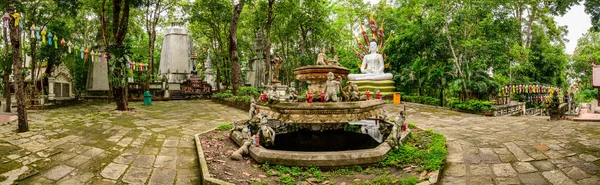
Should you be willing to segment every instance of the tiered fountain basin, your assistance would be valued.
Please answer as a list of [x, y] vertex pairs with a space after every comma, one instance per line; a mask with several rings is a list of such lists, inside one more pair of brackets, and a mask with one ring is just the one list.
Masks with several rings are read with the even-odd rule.
[[345, 102], [327, 102], [323, 103], [319, 102], [307, 103], [282, 102], [275, 104], [271, 104], [261, 103], [257, 104], [258, 114], [264, 114], [270, 119], [278, 120], [283, 123], [290, 123], [306, 125], [317, 124], [341, 124], [353, 121], [362, 120], [370, 118], [374, 118], [379, 114], [385, 103], [383, 100], [369, 100], [367, 101]]
[[368, 89], [371, 93], [373, 95], [377, 89], [380, 90], [380, 94], [385, 96], [389, 96], [393, 95], [394, 91], [395, 91], [394, 82], [393, 80], [361, 80], [357, 81], [350, 81], [353, 83], [357, 84], [358, 87], [361, 94], [365, 94]]
[[[256, 105], [259, 115], [265, 115], [268, 119], [267, 125], [275, 130], [274, 144], [269, 146], [253, 145], [249, 147], [249, 155], [259, 163], [277, 164], [295, 166], [312, 166], [329, 167], [371, 164], [384, 160], [391, 147], [387, 142], [378, 142], [369, 135], [353, 131], [346, 131], [345, 127], [351, 125], [348, 123], [363, 120], [369, 120], [382, 125], [391, 125], [380, 120], [376, 121], [372, 120], [380, 115], [385, 103], [381, 100], [370, 100], [353, 102], [299, 103], [282, 102], [274, 104], [260, 103]], [[231, 139], [240, 146], [248, 139], [248, 134], [235, 129], [230, 135]], [[405, 138], [409, 131], [403, 131], [401, 138]]]
[[[249, 148], [249, 153], [251, 157], [259, 163], [264, 163], [294, 166], [309, 166], [330, 167], [351, 166], [355, 165], [372, 164], [377, 163], [384, 160], [391, 147], [387, 142], [383, 142], [374, 146], [370, 143], [361, 145], [365, 149], [351, 149], [351, 147], [345, 150], [338, 147], [330, 150], [306, 151], [307, 150], [302, 151], [286, 148], [285, 150], [273, 149], [278, 147], [267, 147], [251, 145]], [[237, 144], [241, 146], [247, 137], [239, 131], [235, 131], [229, 137]], [[339, 144], [336, 140], [321, 140], [317, 141], [313, 140], [306, 140], [305, 142], [321, 143], [320, 144], [326, 143], [333, 146]], [[354, 138], [354, 140], [361, 139], [360, 143], [366, 139], [370, 139], [368, 135], [356, 133], [360, 135], [365, 135], [362, 137]], [[287, 140], [282, 143], [288, 142], [293, 143], [296, 140], [289, 138], [276, 138], [276, 143], [278, 139]], [[405, 138], [411, 132], [408, 130], [402, 133], [402, 138]], [[344, 143], [345, 145], [358, 143], [357, 142], [349, 140]], [[372, 147], [366, 146], [364, 145], [371, 145]]]
[[294, 74], [297, 80], [303, 81], [307, 82], [309, 86], [309, 90], [316, 93], [321, 92], [325, 89], [325, 83], [327, 80], [327, 73], [332, 72], [336, 78], [336, 80], [339, 75], [342, 79], [346, 79], [349, 72], [349, 68], [327, 65], [310, 65], [294, 69]]

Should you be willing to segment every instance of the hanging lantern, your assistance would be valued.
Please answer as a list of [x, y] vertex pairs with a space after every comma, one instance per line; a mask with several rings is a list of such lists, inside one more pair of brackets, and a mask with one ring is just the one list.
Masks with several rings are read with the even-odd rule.
[[41, 39], [40, 32], [40, 28], [39, 27], [35, 27], [36, 36], [35, 36], [37, 40], [40, 40]]
[[35, 34], [35, 25], [33, 24], [30, 28], [31, 33], [30, 37], [33, 39], [35, 39], [36, 35]]
[[78, 56], [79, 52], [79, 47], [75, 45], [74, 47], [75, 55], [76, 56]]
[[90, 53], [91, 55], [91, 62], [96, 62], [94, 61], [95, 59], [94, 54], [95, 56], [95, 51], [92, 50]]
[[[68, 53], [71, 53], [71, 50], [72, 44], [69, 40], [67, 44], [68, 49]], [[63, 40], [64, 40], [64, 39], [63, 38]]]
[[104, 58], [106, 60], [104, 60], [106, 64], [108, 61], [108, 53], [106, 52], [104, 54]]
[[47, 33], [46, 28], [43, 28], [41, 32], [42, 38], [42, 43], [44, 43], [45, 45], [46, 41], [46, 35]]
[[24, 26], [23, 21], [24, 20], [20, 20], [20, 22], [19, 26], [22, 30], [23, 28], [23, 24]]
[[61, 43], [61, 45], [65, 46], [66, 42], [64, 39], [65, 38], [62, 38]]
[[9, 26], [10, 15], [7, 13], [6, 12], [2, 18], [3, 22], [3, 26], [4, 28], [8, 28]]
[[51, 47], [53, 44], [52, 45], [53, 42], [53, 37], [52, 33], [48, 33], [48, 43]]
[[97, 56], [98, 60], [97, 58], [98, 62], [100, 62], [102, 61], [102, 53], [101, 52], [97, 52]]
[[14, 25], [15, 27], [19, 26], [20, 20], [20, 14], [15, 12], [13, 15], [14, 19], [15, 17], [15, 21]]
[[88, 48], [86, 48], [84, 52], [84, 61], [87, 61], [88, 56], [89, 52]]
[[53, 38], [54, 42], [53, 41], [55, 49], [57, 49], [58, 43], [58, 36], [56, 36]]
[[[84, 59], [84, 53], [83, 47], [81, 48], [80, 49], [80, 55], [81, 59]], [[85, 61], [86, 60], [84, 60], [84, 61]]]

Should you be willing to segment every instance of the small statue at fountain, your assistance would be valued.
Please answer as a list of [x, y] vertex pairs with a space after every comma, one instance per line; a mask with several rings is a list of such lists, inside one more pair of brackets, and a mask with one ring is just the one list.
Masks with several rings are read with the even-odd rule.
[[273, 86], [267, 86], [267, 90], [268, 88], [269, 90], [267, 94], [267, 99], [268, 103], [275, 104], [275, 103], [279, 103], [280, 100], [279, 93], [274, 90]]
[[331, 72], [328, 73], [328, 78], [324, 92], [325, 92], [325, 101], [327, 102], [331, 101], [336, 102], [338, 101], [337, 93], [339, 92], [340, 88], [340, 82], [334, 79], [334, 74]]
[[274, 58], [273, 59], [273, 66], [274, 70], [273, 77], [273, 81], [277, 82], [279, 78], [279, 74], [281, 66], [281, 64], [285, 61], [279, 56], [279, 52], [276, 52], [276, 54]]
[[393, 122], [390, 122], [394, 125], [393, 126], [391, 131], [389, 135], [386, 140], [387, 143], [393, 148], [397, 149], [401, 144], [402, 128], [405, 123], [406, 119], [406, 116], [405, 111], [401, 111], [397, 117], [396, 116]]
[[306, 99], [308, 103], [312, 103], [313, 99], [313, 92], [310, 90], [309, 90], [306, 95]]
[[344, 87], [342, 91], [342, 95], [343, 95], [345, 100], [350, 101], [359, 101], [360, 99], [360, 92], [357, 85], [353, 83], [350, 81], [348, 81], [346, 85], [346, 87]]
[[289, 102], [293, 102], [297, 100], [297, 91], [296, 91], [294, 82], [291, 82], [289, 90], [289, 95], [288, 100]]
[[274, 130], [266, 123], [268, 123], [268, 119], [266, 115], [262, 115], [260, 123], [259, 137], [261, 142], [264, 146], [269, 146], [274, 145], [275, 135], [276, 134]]
[[338, 55], [334, 55], [334, 59], [332, 60], [328, 60], [328, 65], [336, 66], [340, 67], [344, 67], [339, 63], [339, 57]]
[[325, 53], [325, 49], [323, 48], [321, 48], [320, 52], [317, 57], [317, 61], [316, 65], [328, 65], [328, 61], [327, 56]]
[[250, 119], [252, 119], [256, 114], [256, 102], [254, 98], [254, 96], [252, 96], [250, 100], [249, 118]]

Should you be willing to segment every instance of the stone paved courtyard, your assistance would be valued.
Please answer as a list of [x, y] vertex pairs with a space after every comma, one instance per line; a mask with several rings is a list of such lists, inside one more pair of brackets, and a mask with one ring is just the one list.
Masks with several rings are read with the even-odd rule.
[[[113, 112], [114, 104], [92, 103], [41, 111], [31, 111], [29, 115], [31, 132], [19, 134], [13, 132], [17, 125], [12, 124], [0, 126], [0, 175], [0, 185], [11, 184], [15, 179], [24, 178], [18, 184], [178, 184], [199, 184], [199, 177], [193, 135], [247, 116], [246, 112], [205, 100], [187, 101], [155, 102], [151, 107], [141, 106], [141, 102], [130, 102], [135, 111], [123, 113]], [[433, 129], [446, 135], [448, 139], [448, 165], [443, 174], [442, 184], [600, 184], [600, 123], [563, 121], [548, 122], [546, 117], [486, 117], [455, 112], [423, 105], [407, 104], [409, 121], [417, 123], [420, 127]], [[403, 106], [389, 105], [387, 107], [397, 113]]]
[[[562, 185], [575, 184], [596, 185], [600, 184], [600, 133], [600, 122], [578, 122], [566, 121], [548, 122], [546, 117], [487, 117], [461, 113], [425, 105], [407, 103], [408, 120], [425, 129], [431, 129], [443, 133], [447, 138], [448, 151], [447, 166], [442, 176], [441, 184], [445, 185], [464, 184], [478, 185], [493, 184], [549, 184]], [[395, 111], [400, 111], [402, 106], [389, 106]]]
[[136, 109], [132, 112], [121, 113], [113, 111], [115, 104], [93, 103], [42, 111], [31, 111], [29, 115], [31, 132], [19, 134], [14, 133], [15, 124], [0, 126], [0, 173], [6, 177], [0, 177], [0, 184], [10, 184], [16, 179], [30, 175], [18, 184], [64, 184], [68, 185], [85, 184], [149, 184], [153, 185], [178, 184], [199, 184], [199, 172], [193, 135], [247, 116], [245, 112], [203, 100], [195, 101], [180, 101], [156, 102], [150, 107], [141, 106], [141, 102], [129, 102]]

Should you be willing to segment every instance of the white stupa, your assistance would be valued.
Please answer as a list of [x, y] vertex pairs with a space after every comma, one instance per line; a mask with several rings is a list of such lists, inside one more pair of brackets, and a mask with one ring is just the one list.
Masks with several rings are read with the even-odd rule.
[[181, 22], [175, 21], [171, 26], [166, 29], [166, 34], [164, 38], [163, 45], [161, 53], [159, 72], [160, 76], [166, 76], [169, 83], [180, 83], [188, 79], [193, 68], [193, 63], [190, 58], [192, 51], [192, 43], [188, 36], [186, 29], [181, 26]]

